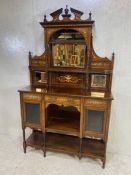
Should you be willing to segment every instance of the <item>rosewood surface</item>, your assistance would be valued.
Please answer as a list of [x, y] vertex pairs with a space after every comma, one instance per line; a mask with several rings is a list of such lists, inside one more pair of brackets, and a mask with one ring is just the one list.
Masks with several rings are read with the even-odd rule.
[[[106, 148], [108, 137], [108, 133], [111, 107], [111, 103], [113, 99], [111, 91], [114, 62], [114, 52], [110, 59], [106, 57], [102, 58], [95, 53], [93, 46], [92, 28], [94, 27], [94, 19], [93, 21], [91, 12], [86, 20], [81, 19], [83, 12], [72, 8], [68, 9], [68, 5], [64, 10], [61, 8], [50, 14], [53, 20], [48, 21], [45, 14], [43, 21], [40, 23], [44, 30], [44, 38], [45, 50], [43, 54], [39, 56], [32, 56], [32, 52], [29, 52], [29, 61], [30, 85], [24, 88], [19, 90], [20, 97], [21, 115], [23, 134], [23, 143], [24, 153], [26, 153], [26, 147], [31, 146], [35, 148], [43, 150], [43, 155], [46, 156], [46, 151], [52, 151], [66, 153], [78, 156], [80, 160], [83, 156], [88, 156], [92, 158], [97, 158], [101, 160], [103, 164], [103, 168], [105, 167], [106, 157]], [[32, 134], [26, 139], [26, 127], [32, 128]], [[70, 18], [72, 13], [73, 13], [74, 18]]]

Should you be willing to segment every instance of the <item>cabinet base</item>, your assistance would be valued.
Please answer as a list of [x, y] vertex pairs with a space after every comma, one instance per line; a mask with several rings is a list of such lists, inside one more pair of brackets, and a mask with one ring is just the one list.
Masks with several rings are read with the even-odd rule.
[[81, 138], [74, 136], [65, 135], [53, 133], [43, 133], [40, 131], [34, 130], [30, 136], [28, 138], [25, 143], [26, 143], [26, 146], [36, 147], [34, 148], [38, 149], [42, 149], [44, 153], [44, 156], [46, 156], [46, 151], [52, 151], [56, 152], [65, 153], [72, 155], [77, 155], [80, 159], [83, 157], [90, 157], [96, 159], [100, 159], [103, 163], [103, 169], [105, 166], [105, 143], [100, 140], [98, 140], [86, 138], [81, 139]]

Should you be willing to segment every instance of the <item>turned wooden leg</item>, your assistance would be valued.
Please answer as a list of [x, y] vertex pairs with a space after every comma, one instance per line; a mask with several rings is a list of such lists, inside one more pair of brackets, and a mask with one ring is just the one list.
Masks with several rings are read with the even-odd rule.
[[106, 158], [104, 158], [102, 162], [103, 162], [102, 166], [103, 170], [105, 168]]
[[26, 153], [26, 145], [25, 132], [25, 128], [23, 128], [23, 145], [24, 153]]
[[80, 143], [79, 156], [80, 161], [82, 157], [82, 138], [80, 138]]
[[103, 163], [102, 168], [103, 166], [103, 170], [105, 168], [106, 158], [106, 148], [107, 144], [103, 139], [103, 143], [105, 144], [104, 147], [105, 145], [104, 152], [104, 157], [102, 161]]
[[43, 154], [45, 158], [46, 156], [46, 135], [44, 131], [43, 133]]

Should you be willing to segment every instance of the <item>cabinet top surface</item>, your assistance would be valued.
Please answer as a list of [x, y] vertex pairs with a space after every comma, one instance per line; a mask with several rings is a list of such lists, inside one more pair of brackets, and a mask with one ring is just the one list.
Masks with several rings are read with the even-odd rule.
[[21, 92], [36, 93], [51, 95], [64, 96], [73, 97], [90, 98], [94, 98], [108, 100], [113, 100], [113, 98], [112, 93], [108, 92], [100, 91], [91, 91], [83, 89], [77, 89], [69, 88], [65, 88], [51, 87], [51, 86], [43, 88], [35, 88], [31, 86], [27, 86], [23, 88], [18, 91]]

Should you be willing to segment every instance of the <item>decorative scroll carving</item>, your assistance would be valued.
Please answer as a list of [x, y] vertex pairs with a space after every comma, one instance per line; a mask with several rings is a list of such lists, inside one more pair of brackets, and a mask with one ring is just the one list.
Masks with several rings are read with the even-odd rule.
[[70, 8], [71, 12], [74, 14], [75, 18], [75, 20], [80, 20], [82, 15], [83, 15], [83, 12], [80, 11], [73, 8]]
[[24, 100], [35, 101], [41, 101], [41, 95], [39, 94], [25, 93], [23, 94], [23, 98]]
[[[71, 106], [70, 104], [66, 104], [56, 103], [54, 103], [60, 106], [62, 106], [66, 107]], [[80, 112], [80, 106], [72, 105], [72, 106], [76, 107], [79, 112]], [[50, 102], [48, 104], [47, 102], [45, 106], [46, 108], [51, 104], [53, 103]]]
[[56, 78], [59, 82], [64, 83], [77, 83], [83, 79], [79, 79], [78, 77], [70, 75], [63, 75], [65, 76], [60, 76]]
[[63, 10], [62, 8], [60, 9], [59, 9], [56, 11], [50, 14], [52, 17], [54, 22], [55, 21], [59, 21], [59, 17]]
[[91, 45], [92, 49], [91, 58], [91, 68], [98, 69], [112, 70], [113, 69], [114, 57], [114, 52], [112, 55], [112, 59], [110, 59], [106, 57], [101, 57], [97, 55], [93, 47], [93, 36], [91, 36]]

